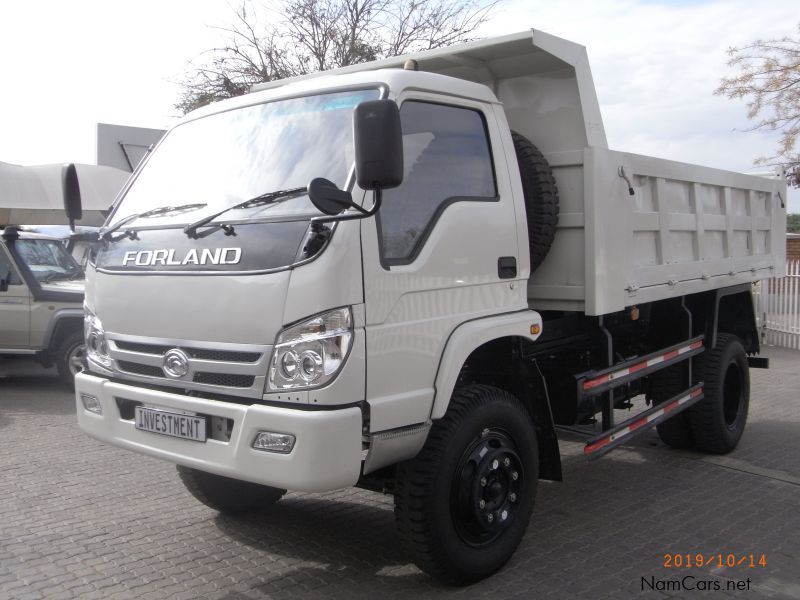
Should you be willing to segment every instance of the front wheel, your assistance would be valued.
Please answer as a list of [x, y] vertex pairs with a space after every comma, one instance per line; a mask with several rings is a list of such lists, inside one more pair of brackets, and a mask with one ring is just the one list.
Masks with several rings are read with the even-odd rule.
[[73, 389], [75, 375], [83, 370], [83, 365], [85, 353], [85, 344], [82, 332], [77, 331], [71, 334], [62, 341], [56, 353], [56, 365], [59, 376], [63, 383]]
[[523, 537], [533, 509], [538, 477], [538, 450], [534, 426], [529, 414], [519, 400], [503, 390], [483, 385], [473, 385], [456, 390], [444, 417], [434, 423], [424, 447], [414, 459], [398, 465], [395, 486], [395, 517], [401, 537], [416, 563], [423, 571], [447, 583], [459, 585], [479, 580], [497, 571], [508, 561]]

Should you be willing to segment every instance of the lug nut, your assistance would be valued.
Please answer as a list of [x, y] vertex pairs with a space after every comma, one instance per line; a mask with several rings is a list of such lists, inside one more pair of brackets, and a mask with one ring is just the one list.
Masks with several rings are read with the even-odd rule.
[[491, 468], [493, 469], [491, 470], [496, 470], [499, 466], [499, 462], [496, 458], [495, 460], [493, 460]]
[[492, 523], [494, 519], [494, 515], [490, 513], [488, 514], [487, 515], [487, 521], [490, 523]]
[[505, 510], [503, 510], [500, 516], [501, 521], [505, 521], [506, 520], [508, 516], [508, 512]]
[[505, 467], [509, 467], [511, 463], [510, 459], [507, 456], [503, 461], [503, 463]]
[[515, 502], [517, 497], [515, 493], [514, 494], [513, 492], [509, 494], [509, 499], [511, 502]]
[[486, 487], [487, 483], [487, 479], [484, 477], [482, 477], [480, 481], [481, 488], [482, 487]]
[[479, 502], [479, 506], [481, 509], [485, 508], [486, 503], [484, 499], [481, 499]]
[[518, 472], [514, 471], [513, 471], [511, 475], [512, 479], [512, 480], [516, 481], [518, 478], [519, 477]]

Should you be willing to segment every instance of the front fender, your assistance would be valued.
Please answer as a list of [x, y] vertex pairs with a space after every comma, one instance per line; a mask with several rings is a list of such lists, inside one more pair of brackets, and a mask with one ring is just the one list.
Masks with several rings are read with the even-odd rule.
[[78, 327], [82, 329], [84, 315], [83, 308], [65, 308], [54, 313], [48, 323], [43, 336], [41, 347], [45, 349], [53, 350], [53, 343], [60, 326], [70, 319], [74, 320], [79, 323]]
[[452, 332], [447, 342], [441, 358], [435, 381], [435, 395], [430, 419], [440, 419], [446, 412], [461, 369], [469, 356], [475, 349], [490, 341], [510, 337], [521, 337], [534, 341], [541, 335], [542, 319], [537, 312], [530, 310], [521, 311], [481, 318], [463, 323]]

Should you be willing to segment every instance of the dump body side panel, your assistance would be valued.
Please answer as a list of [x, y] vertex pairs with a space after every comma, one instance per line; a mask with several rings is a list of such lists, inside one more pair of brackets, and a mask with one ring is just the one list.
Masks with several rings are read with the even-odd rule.
[[[784, 240], [786, 184], [778, 178], [763, 178], [650, 157], [587, 147], [581, 157], [575, 153], [557, 153], [550, 156], [561, 197], [561, 213], [555, 242], [543, 265], [532, 275], [528, 288], [529, 304], [536, 309], [581, 310], [590, 315], [608, 314], [629, 306], [757, 281], [782, 274], [785, 260]], [[623, 168], [634, 194], [629, 193], [629, 184], [618, 172]]]

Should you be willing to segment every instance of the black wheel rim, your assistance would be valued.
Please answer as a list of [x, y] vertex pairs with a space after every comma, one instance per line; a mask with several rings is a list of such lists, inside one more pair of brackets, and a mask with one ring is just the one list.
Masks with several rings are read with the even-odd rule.
[[737, 422], [741, 411], [743, 396], [743, 388], [742, 375], [738, 366], [735, 362], [731, 362], [726, 370], [723, 382], [723, 415], [725, 422], [729, 429], [734, 429]]
[[467, 445], [461, 456], [454, 476], [451, 494], [451, 511], [456, 532], [463, 541], [471, 546], [477, 547], [489, 544], [499, 537], [515, 521], [524, 488], [524, 469], [515, 445], [511, 439], [504, 431], [497, 429], [484, 429], [480, 435]]

